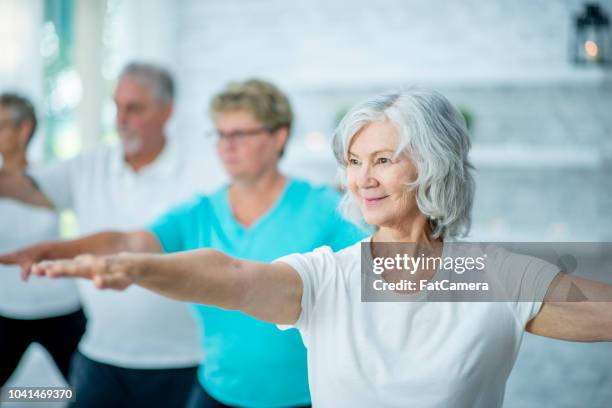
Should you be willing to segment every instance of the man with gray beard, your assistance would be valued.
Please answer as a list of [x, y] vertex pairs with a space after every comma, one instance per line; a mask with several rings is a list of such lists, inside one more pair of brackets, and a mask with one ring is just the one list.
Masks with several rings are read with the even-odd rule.
[[[103, 146], [69, 160], [57, 162], [26, 174], [0, 173], [0, 196], [11, 197], [27, 203], [57, 210], [72, 209], [76, 214], [81, 236], [105, 230], [128, 231], [148, 225], [167, 210], [198, 192], [208, 190], [213, 185], [203, 185], [204, 179], [200, 173], [201, 164], [185, 156], [175, 141], [167, 138], [164, 129], [173, 111], [174, 85], [168, 71], [150, 64], [131, 63], [121, 73], [113, 96], [116, 107], [116, 125], [121, 144], [115, 147]], [[127, 296], [97, 290], [88, 282], [78, 282], [81, 300], [88, 318], [88, 326], [73, 360], [70, 381], [75, 390], [77, 407], [162, 406], [183, 406], [196, 377], [196, 367], [201, 357], [198, 332], [187, 305], [167, 299], [137, 287]], [[45, 257], [45, 242], [36, 246], [40, 256]], [[22, 269], [30, 269], [25, 260], [21, 264]]]

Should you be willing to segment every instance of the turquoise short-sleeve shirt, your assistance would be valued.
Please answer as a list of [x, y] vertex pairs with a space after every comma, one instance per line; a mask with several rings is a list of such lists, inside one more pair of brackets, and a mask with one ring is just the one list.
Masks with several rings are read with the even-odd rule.
[[[235, 220], [227, 196], [227, 186], [208, 196], [201, 196], [168, 212], [153, 224], [150, 230], [159, 240], [165, 252], [174, 252], [209, 247], [239, 258], [268, 262], [287, 254], [307, 252], [327, 244], [334, 250], [339, 250], [362, 239], [367, 234], [338, 214], [339, 193], [329, 187], [316, 187], [304, 181], [289, 179], [284, 191], [273, 207], [252, 225], [246, 228]], [[310, 404], [307, 376], [306, 352], [297, 329], [281, 331], [274, 325], [260, 321], [240, 312], [224, 310], [213, 306], [193, 305], [194, 310], [201, 327], [205, 356], [199, 368], [198, 377], [201, 384], [211, 396], [226, 404], [253, 407], [293, 406]]]

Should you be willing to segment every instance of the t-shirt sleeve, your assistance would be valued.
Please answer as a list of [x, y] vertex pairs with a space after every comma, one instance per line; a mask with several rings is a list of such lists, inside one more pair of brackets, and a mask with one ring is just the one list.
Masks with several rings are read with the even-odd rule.
[[278, 325], [282, 330], [294, 327], [298, 329], [302, 332], [307, 331], [311, 324], [311, 319], [316, 306], [318, 297], [323, 287], [334, 275], [336, 266], [334, 257], [331, 248], [327, 246], [323, 246], [318, 248], [311, 252], [304, 254], [294, 254], [285, 256], [277, 259], [272, 262], [282, 262], [287, 264], [293, 268], [299, 275], [303, 283], [303, 290], [301, 302], [301, 312], [297, 321], [292, 325]]
[[189, 229], [190, 221], [195, 221], [193, 218], [195, 207], [194, 202], [189, 202], [177, 206], [163, 214], [152, 223], [148, 229], [159, 241], [163, 251], [167, 253], [178, 252], [186, 249], [186, 233]]
[[39, 166], [35, 166], [28, 169], [27, 174], [33, 181], [44, 195], [53, 203], [57, 210], [63, 210], [73, 208], [74, 204], [73, 187], [73, 178], [78, 169], [80, 161], [79, 156], [71, 159], [59, 161]]
[[492, 252], [494, 265], [495, 275], [507, 297], [523, 329], [528, 322], [538, 314], [551, 282], [560, 271], [559, 267], [545, 260], [532, 256], [514, 253], [501, 248], [497, 248]]

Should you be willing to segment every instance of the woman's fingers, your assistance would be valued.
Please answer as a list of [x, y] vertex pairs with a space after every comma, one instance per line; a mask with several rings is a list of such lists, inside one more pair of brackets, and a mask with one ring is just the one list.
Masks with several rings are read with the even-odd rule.
[[12, 252], [3, 254], [0, 255], [0, 264], [13, 264], [18, 265], [21, 269], [20, 275], [22, 280], [27, 281], [31, 273], [31, 269], [34, 263], [42, 259], [44, 254], [43, 247], [39, 245]]
[[8, 265], [13, 264], [17, 264], [18, 262], [18, 252], [9, 252], [11, 253], [0, 254], [0, 264], [6, 264]]
[[78, 277], [91, 279], [96, 274], [101, 274], [105, 273], [104, 268], [104, 262], [92, 256], [86, 255], [88, 256], [80, 256], [72, 260], [45, 261], [34, 264], [31, 269], [32, 273], [37, 276], [60, 277]]
[[19, 265], [21, 269], [20, 275], [22, 280], [26, 281], [30, 274], [30, 269], [33, 262], [22, 255], [21, 251], [9, 252], [11, 253], [0, 254], [0, 264], [11, 265]]
[[82, 255], [70, 260], [45, 261], [32, 265], [32, 273], [38, 276], [45, 276], [53, 278], [61, 277], [82, 278], [91, 279], [96, 287], [100, 289], [108, 288], [122, 290], [128, 287], [131, 283], [123, 269], [117, 265], [113, 268], [111, 257], [98, 257], [90, 255]]
[[130, 284], [126, 277], [120, 274], [112, 274], [110, 275], [95, 275], [93, 279], [94, 285], [99, 289], [108, 289], [123, 290], [127, 288]]
[[74, 261], [65, 261], [45, 261], [33, 264], [31, 268], [31, 273], [36, 276], [59, 277], [65, 276], [66, 277], [74, 277], [74, 270], [69, 264]]
[[32, 265], [33, 267], [33, 262], [28, 260], [21, 263], [20, 262], [21, 273], [20, 271], [20, 276], [23, 281], [27, 281], [31, 273]]

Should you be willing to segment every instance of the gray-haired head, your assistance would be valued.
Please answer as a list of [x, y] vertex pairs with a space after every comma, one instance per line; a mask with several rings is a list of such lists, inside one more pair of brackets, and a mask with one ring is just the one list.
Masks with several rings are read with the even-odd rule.
[[175, 95], [175, 89], [174, 82], [170, 73], [165, 69], [159, 66], [150, 63], [132, 62], [125, 66], [119, 75], [119, 79], [126, 77], [134, 78], [149, 88], [160, 102], [164, 104], [172, 103]]
[[[417, 179], [406, 187], [416, 189], [416, 201], [419, 209], [429, 220], [432, 231], [432, 238], [442, 237], [451, 238], [468, 235], [471, 224], [471, 212], [475, 190], [475, 185], [472, 173], [474, 168], [468, 160], [468, 154], [471, 144], [464, 118], [443, 95], [437, 92], [416, 87], [412, 87], [398, 91], [385, 93], [369, 98], [352, 108], [344, 117], [335, 132], [333, 140], [333, 150], [340, 167], [341, 182], [346, 186], [346, 169], [349, 147], [354, 136], [368, 124], [387, 120], [397, 128], [399, 139], [396, 155], [407, 154], [413, 161], [417, 169]], [[351, 193], [347, 191], [339, 207], [346, 217], [358, 223], [364, 224], [364, 219]]]
[[34, 108], [31, 102], [26, 98], [20, 95], [13, 93], [2, 93], [0, 96], [0, 106], [8, 110], [10, 114], [13, 126], [20, 126], [27, 122], [31, 123], [31, 128], [28, 142], [30, 141], [37, 127], [37, 121]]

